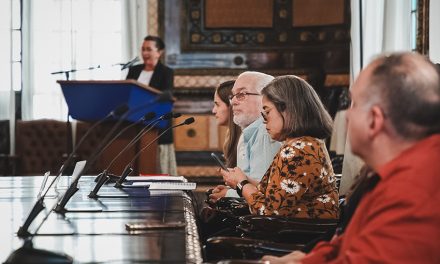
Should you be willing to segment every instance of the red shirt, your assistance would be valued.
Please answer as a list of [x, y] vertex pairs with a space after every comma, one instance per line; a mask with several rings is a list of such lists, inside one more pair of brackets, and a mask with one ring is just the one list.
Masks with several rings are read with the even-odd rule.
[[301, 263], [400, 263], [440, 263], [440, 135], [433, 135], [401, 153], [398, 157], [378, 169], [380, 179], [375, 188], [364, 196], [360, 202], [346, 230], [342, 235], [335, 237], [329, 242], [321, 242], [303, 259]]

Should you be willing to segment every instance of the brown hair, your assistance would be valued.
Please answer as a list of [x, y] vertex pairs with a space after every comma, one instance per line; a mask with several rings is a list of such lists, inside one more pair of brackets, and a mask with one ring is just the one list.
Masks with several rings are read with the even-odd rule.
[[387, 56], [382, 56], [375, 61], [376, 65], [371, 73], [370, 86], [367, 94], [369, 101], [378, 100], [382, 106], [386, 116], [388, 116], [391, 124], [396, 133], [401, 136], [410, 139], [420, 139], [433, 134], [440, 133], [440, 77], [438, 69], [434, 64], [420, 54], [412, 53], [397, 53]]
[[237, 162], [237, 146], [239, 137], [241, 134], [241, 128], [233, 122], [233, 114], [229, 99], [229, 97], [232, 93], [231, 91], [235, 83], [235, 80], [230, 80], [222, 83], [217, 87], [216, 91], [220, 99], [228, 106], [229, 110], [228, 130], [227, 130], [224, 144], [223, 145], [223, 151], [226, 162], [226, 166], [232, 168], [236, 166]]
[[144, 38], [144, 41], [154, 41], [155, 43], [156, 48], [160, 51], [165, 49], [165, 45], [162, 39], [156, 36], [149, 35]]
[[309, 136], [317, 138], [324, 139], [330, 136], [332, 131], [332, 120], [315, 91], [306, 81], [293, 75], [278, 76], [262, 90], [262, 94], [275, 105], [279, 113], [283, 113], [284, 122], [282, 134], [283, 138], [288, 138], [304, 136]]

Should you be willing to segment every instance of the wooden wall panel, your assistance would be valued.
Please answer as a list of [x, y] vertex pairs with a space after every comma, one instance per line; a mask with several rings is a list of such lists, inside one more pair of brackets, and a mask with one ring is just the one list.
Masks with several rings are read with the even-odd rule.
[[273, 0], [239, 0], [241, 1], [233, 0], [205, 0], [205, 28], [212, 28], [271, 28], [273, 25]]
[[195, 118], [195, 122], [189, 125], [176, 128], [174, 133], [175, 147], [176, 151], [220, 151], [222, 149], [226, 131], [226, 128], [222, 127], [218, 127], [214, 116], [210, 115], [199, 115], [184, 115], [178, 120], [183, 120], [191, 116]]
[[336, 25], [344, 23], [344, 0], [293, 0], [292, 11], [292, 27], [301, 27], [331, 25]]

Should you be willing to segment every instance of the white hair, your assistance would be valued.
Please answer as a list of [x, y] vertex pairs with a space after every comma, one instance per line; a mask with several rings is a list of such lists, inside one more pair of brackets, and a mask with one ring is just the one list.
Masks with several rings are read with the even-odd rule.
[[255, 89], [256, 91], [257, 92], [261, 94], [262, 89], [274, 79], [274, 77], [270, 75], [264, 73], [253, 71], [248, 71], [241, 73], [237, 78], [237, 80], [242, 77], [246, 77], [247, 78], [253, 82], [249, 86]]

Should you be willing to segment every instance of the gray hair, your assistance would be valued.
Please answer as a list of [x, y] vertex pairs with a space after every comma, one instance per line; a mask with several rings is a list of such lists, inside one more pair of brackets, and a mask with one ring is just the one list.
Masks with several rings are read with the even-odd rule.
[[237, 79], [241, 77], [251, 77], [251, 78], [253, 81], [253, 83], [249, 86], [255, 88], [256, 92], [260, 93], [261, 94], [262, 89], [270, 82], [274, 79], [274, 77], [270, 75], [264, 73], [253, 71], [245, 71], [238, 76]]
[[282, 135], [285, 138], [292, 137], [309, 136], [317, 138], [324, 139], [330, 136], [332, 131], [332, 120], [318, 96], [311, 85], [304, 80], [294, 75], [278, 76], [264, 88], [262, 93], [268, 100], [272, 102], [280, 113], [284, 113], [284, 121]]

